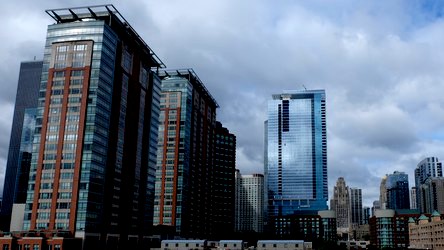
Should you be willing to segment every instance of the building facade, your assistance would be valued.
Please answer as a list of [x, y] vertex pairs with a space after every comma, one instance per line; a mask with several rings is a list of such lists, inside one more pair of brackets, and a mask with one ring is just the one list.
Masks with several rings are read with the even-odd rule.
[[213, 217], [215, 158], [216, 109], [218, 105], [194, 71], [190, 69], [173, 71], [164, 71], [160, 73], [162, 80], [162, 88], [160, 120], [158, 145], [154, 215], [154, 225], [160, 225], [172, 227], [176, 233], [183, 237], [210, 237], [214, 234]]
[[34, 130], [30, 127], [35, 120], [32, 111], [26, 109], [36, 109], [39, 91], [40, 81], [43, 63], [42, 61], [33, 61], [29, 62], [22, 62], [20, 66], [19, 78], [17, 88], [15, 105], [12, 124], [8, 153], [8, 158], [6, 167], [5, 180], [3, 190], [3, 196], [2, 206], [0, 210], [0, 229], [9, 231], [9, 224], [13, 203], [25, 203], [27, 187], [29, 175], [29, 167], [31, 152], [31, 148], [26, 146], [27, 144], [22, 146], [22, 141], [30, 137]]
[[345, 181], [343, 177], [339, 177], [334, 188], [333, 197], [330, 202], [330, 209], [336, 211], [336, 219], [338, 228], [341, 228], [345, 230], [344, 232], [348, 231], [350, 224], [350, 198], [349, 189], [346, 185]]
[[351, 228], [354, 229], [358, 228], [362, 223], [363, 218], [362, 197], [362, 190], [357, 188], [350, 188], [350, 214]]
[[416, 187], [412, 187], [410, 191], [410, 209], [417, 209], [417, 202]]
[[213, 197], [214, 195], [214, 212], [213, 216], [214, 226], [214, 235], [219, 239], [231, 239], [232, 233], [234, 232], [235, 220], [235, 195], [236, 197], [235, 176], [236, 150], [236, 136], [233, 134], [219, 122], [216, 122], [215, 143], [215, 157], [214, 186]]
[[395, 171], [393, 174], [389, 174], [387, 178], [386, 184], [387, 196], [387, 209], [410, 209], [410, 195], [409, 188], [408, 175], [402, 172]]
[[239, 170], [236, 170], [236, 186], [235, 219], [235, 232], [253, 232], [262, 233], [264, 229], [264, 176], [261, 174], [241, 175]]
[[417, 220], [410, 218], [409, 223], [409, 240], [410, 248], [415, 249], [425, 249], [444, 250], [444, 222], [441, 217], [441, 214], [436, 211], [434, 211], [430, 217], [425, 216], [424, 214], [420, 216]]
[[380, 202], [379, 200], [375, 200], [374, 202], [373, 200], [373, 205], [371, 211], [372, 209], [371, 214], [371, 216], [375, 216], [375, 211], [382, 208], [380, 206]]
[[278, 239], [302, 239], [306, 241], [313, 241], [321, 239], [327, 241], [337, 241], [337, 227], [335, 210], [323, 210], [316, 213], [309, 211], [304, 211], [297, 214], [289, 215], [278, 217], [272, 217], [270, 223], [276, 227], [273, 234], [267, 234], [267, 237]]
[[[273, 217], [290, 215], [300, 212], [326, 210], [328, 197], [327, 182], [327, 148], [325, 90], [304, 90], [288, 93], [273, 95], [273, 99], [268, 102], [268, 118], [266, 132], [266, 154], [265, 173], [267, 185], [268, 209], [268, 218], [271, 222]], [[278, 225], [270, 225], [272, 229]]]
[[420, 190], [421, 185], [423, 185], [429, 177], [443, 177], [442, 167], [442, 163], [438, 159], [437, 157], [427, 157], [419, 162], [414, 172], [415, 176], [416, 199], [417, 207], [421, 213], [425, 213], [425, 203], [424, 198]]
[[430, 177], [426, 179], [425, 183], [421, 185], [419, 189], [421, 193], [422, 203], [421, 205], [424, 210], [424, 213], [430, 214], [437, 210], [440, 213], [444, 213], [444, 177]]
[[379, 207], [381, 209], [386, 209], [387, 203], [387, 189], [386, 184], [388, 176], [389, 175], [385, 175], [381, 180], [380, 187]]
[[415, 219], [419, 217], [419, 213], [415, 210], [406, 209], [402, 210], [382, 209], [375, 211], [375, 215], [370, 219], [370, 239], [371, 245], [375, 246], [379, 249], [382, 249], [386, 247], [391, 248], [400, 249], [404, 249], [408, 248], [409, 244], [409, 220], [413, 218]]
[[362, 225], [368, 225], [369, 223], [369, 219], [371, 215], [370, 210], [371, 210], [370, 207], [364, 207], [363, 210], [363, 216]]
[[38, 104], [23, 227], [28, 232], [45, 232], [45, 243], [56, 249], [51, 240], [62, 231], [65, 239], [74, 237], [83, 238], [83, 249], [101, 249], [111, 246], [116, 249], [134, 248], [143, 241], [143, 236], [151, 235], [152, 216], [154, 196], [154, 175], [156, 159], [158, 120], [160, 109], [160, 79], [153, 70], [164, 66], [154, 53], [117, 10], [111, 5], [51, 10], [46, 11], [55, 21], [48, 29], [44, 53], [43, 68], [38, 96]]

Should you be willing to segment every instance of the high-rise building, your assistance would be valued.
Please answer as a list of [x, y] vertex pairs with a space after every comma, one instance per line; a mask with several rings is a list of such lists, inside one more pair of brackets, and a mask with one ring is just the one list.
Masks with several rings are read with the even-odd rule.
[[385, 175], [381, 180], [380, 186], [380, 190], [379, 205], [380, 209], [386, 209], [387, 203], [387, 190], [386, 185], [387, 177], [389, 176]]
[[387, 178], [386, 184], [387, 196], [387, 209], [410, 209], [410, 197], [409, 188], [408, 175], [403, 172], [396, 171], [392, 174], [389, 174]]
[[419, 189], [426, 181], [430, 177], [443, 177], [442, 167], [442, 163], [438, 159], [437, 157], [427, 157], [420, 161], [417, 166], [415, 170], [415, 179], [416, 197], [417, 209], [419, 209], [421, 213], [425, 213], [425, 203], [424, 198], [421, 193]]
[[430, 214], [437, 210], [440, 213], [444, 213], [444, 177], [430, 177], [426, 179], [425, 183], [421, 185], [419, 189], [421, 193], [422, 201], [422, 205], [424, 212]]
[[228, 129], [222, 126], [221, 122], [216, 122], [215, 141], [215, 151], [214, 190], [212, 193], [214, 197], [214, 213], [213, 211], [214, 235], [219, 239], [232, 239], [232, 233], [234, 232], [235, 214], [235, 172], [236, 150], [236, 137], [234, 134], [230, 133]]
[[235, 214], [235, 232], [256, 232], [260, 233], [263, 232], [264, 220], [263, 222], [264, 210], [264, 176], [261, 174], [241, 175], [239, 170], [236, 170], [236, 191]]
[[361, 189], [355, 188], [350, 188], [350, 220], [351, 226], [354, 230], [355, 229], [360, 225], [362, 224], [363, 215], [362, 212], [363, 212], [362, 205], [362, 193]]
[[184, 70], [161, 71], [162, 85], [161, 107], [158, 145], [154, 215], [154, 225], [170, 226], [178, 234], [183, 237], [199, 237], [208, 238], [214, 234], [213, 216], [214, 200], [213, 190], [215, 173], [215, 152], [216, 109], [218, 105], [194, 71], [190, 69]]
[[350, 210], [350, 198], [349, 189], [346, 185], [345, 181], [343, 177], [339, 177], [334, 188], [333, 197], [330, 202], [330, 209], [336, 211], [336, 216], [337, 224], [338, 228], [342, 228], [343, 230], [348, 231], [350, 224], [350, 217], [351, 219]]
[[378, 200], [374, 200], [376, 201], [373, 201], [372, 211], [371, 216], [375, 216], [375, 211], [382, 208], [380, 206], [380, 201]]
[[410, 191], [410, 209], [417, 209], [417, 202], [416, 187], [412, 187]]
[[[42, 77], [39, 87], [37, 115], [24, 219], [24, 230], [48, 232], [65, 232], [64, 236], [83, 238], [83, 249], [103, 249], [107, 246], [123, 249], [133, 249], [151, 232], [154, 192], [154, 175], [156, 159], [158, 120], [160, 109], [160, 80], [154, 71], [164, 66], [154, 53], [117, 10], [111, 5], [49, 10], [45, 11], [56, 21], [48, 29], [44, 53]], [[61, 248], [53, 240], [38, 245], [41, 250], [48, 245], [53, 249]]]
[[[325, 90], [304, 90], [274, 95], [268, 103], [268, 119], [266, 131], [267, 160], [265, 167], [268, 203], [268, 216], [270, 221], [278, 221], [270, 218], [291, 215], [300, 212], [326, 210], [327, 206], [328, 195], [327, 176], [327, 151]], [[277, 225], [269, 225], [273, 231]]]
[[[21, 147], [22, 138], [32, 132], [27, 129], [27, 133], [23, 133], [23, 125], [28, 125], [32, 122], [31, 115], [32, 111], [28, 111], [28, 115], [24, 112], [28, 109], [33, 109], [37, 108], [37, 102], [40, 84], [40, 78], [42, 71], [42, 61], [21, 62], [13, 119], [9, 147], [4, 186], [3, 187], [3, 204], [0, 213], [0, 228], [9, 232], [9, 222], [12, 210], [13, 203], [24, 203], [26, 198], [27, 182], [29, 175], [29, 164], [26, 166], [26, 161], [29, 163], [31, 152], [29, 147]], [[22, 160], [25, 162], [22, 167]]]
[[369, 219], [371, 214], [370, 213], [370, 207], [363, 207], [363, 216], [362, 225], [365, 225], [369, 224]]

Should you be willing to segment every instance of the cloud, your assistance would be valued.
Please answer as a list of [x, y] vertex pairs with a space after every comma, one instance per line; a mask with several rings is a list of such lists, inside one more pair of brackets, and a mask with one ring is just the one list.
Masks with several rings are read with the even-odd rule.
[[[234, 1], [142, 1], [132, 0], [124, 4], [115, 1], [115, 5], [124, 16], [169, 68], [193, 68], [220, 105], [217, 116], [229, 130], [237, 135], [237, 166], [244, 174], [263, 171], [263, 122], [266, 118], [266, 104], [273, 94], [292, 89], [302, 89], [304, 84], [308, 89], [326, 88], [329, 165], [329, 191], [339, 176], [344, 176], [349, 186], [361, 187], [368, 207], [379, 195], [379, 183], [382, 176], [395, 170], [404, 171], [412, 176], [417, 163], [425, 156], [440, 156], [444, 137], [444, 101], [439, 94], [444, 91], [443, 73], [444, 59], [441, 42], [444, 37], [443, 5], [437, 0], [425, 5], [422, 1], [366, 1], [339, 0], [332, 3], [320, 0], [297, 2], [287, 0], [276, 2], [260, 0]], [[6, 159], [7, 145], [14, 99], [20, 61], [41, 58], [47, 25], [54, 22], [44, 13], [44, 9], [70, 7], [66, 2], [52, 1], [26, 1], [19, 5], [14, 2], [1, 3], [2, 10], [9, 10], [0, 17], [3, 27], [0, 38], [4, 42], [0, 50], [0, 102], [6, 104], [0, 106], [1, 119], [0, 128], [3, 135], [0, 139], [0, 159]], [[102, 4], [104, 1], [79, 1], [76, 6]]]

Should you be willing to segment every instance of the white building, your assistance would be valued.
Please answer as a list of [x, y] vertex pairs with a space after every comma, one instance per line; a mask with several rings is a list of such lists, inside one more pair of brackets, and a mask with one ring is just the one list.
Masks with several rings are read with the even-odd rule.
[[236, 170], [235, 178], [236, 182], [235, 187], [235, 230], [238, 232], [249, 232], [253, 231], [258, 232], [263, 232], [264, 208], [264, 177], [262, 174], [244, 175], [240, 174], [239, 170]]
[[410, 191], [410, 209], [417, 209], [417, 202], [416, 187], [412, 187]]
[[257, 246], [256, 250], [285, 250], [289, 249], [296, 250], [312, 250], [312, 242], [305, 242], [302, 240], [260, 240], [257, 242]]
[[192, 249], [199, 250], [203, 250], [205, 249], [207, 244], [206, 240], [162, 240], [161, 245], [161, 249], [166, 250], [187, 250]]

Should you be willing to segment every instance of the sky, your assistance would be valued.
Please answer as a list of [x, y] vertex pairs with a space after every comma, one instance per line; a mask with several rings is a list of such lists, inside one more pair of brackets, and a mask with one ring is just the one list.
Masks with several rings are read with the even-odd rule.
[[144, 0], [109, 1], [24, 0], [20, 1], [1, 1], [0, 58], [0, 194], [4, 177], [20, 62], [42, 58], [47, 25], [54, 23], [44, 10], [112, 3], [131, 25], [169, 68], [193, 68], [220, 105], [216, 116], [237, 138], [237, 167], [244, 174], [263, 173], [263, 123], [266, 119], [267, 102], [273, 94], [281, 93], [285, 90], [325, 89], [327, 98], [328, 175], [330, 197], [338, 177], [344, 177], [348, 186], [362, 189], [364, 206], [370, 206], [379, 196], [380, 179], [386, 174], [401, 170], [409, 174], [410, 186], [414, 185], [413, 171], [419, 161], [428, 156], [444, 157], [444, 78], [444, 1], [396, 0], [387, 1], [323, 0], [300, 1], [288, 0], [273, 1], [259, 0], [215, 0], [211, 1], [181, 0], [160, 1]]

